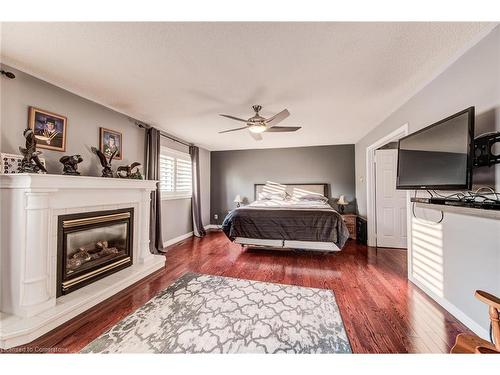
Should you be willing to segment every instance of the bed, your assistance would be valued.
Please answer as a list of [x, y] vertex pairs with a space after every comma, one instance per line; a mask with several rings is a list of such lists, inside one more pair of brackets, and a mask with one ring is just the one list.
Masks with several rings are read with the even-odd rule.
[[228, 213], [222, 224], [222, 230], [230, 240], [245, 246], [259, 246], [275, 248], [282, 248], [303, 249], [325, 251], [340, 251], [349, 237], [349, 232], [340, 214], [328, 204], [328, 184], [281, 184], [269, 183], [263, 184], [256, 184], [254, 188], [255, 194], [255, 201], [246, 206], [238, 208]]

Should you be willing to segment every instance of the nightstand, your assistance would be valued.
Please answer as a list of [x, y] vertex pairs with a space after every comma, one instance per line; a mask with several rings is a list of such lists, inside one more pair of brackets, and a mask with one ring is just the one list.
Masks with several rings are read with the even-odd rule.
[[355, 214], [341, 214], [342, 218], [346, 225], [349, 231], [350, 236], [348, 237], [351, 239], [356, 239], [356, 232], [357, 234], [356, 227], [356, 223], [357, 215]]

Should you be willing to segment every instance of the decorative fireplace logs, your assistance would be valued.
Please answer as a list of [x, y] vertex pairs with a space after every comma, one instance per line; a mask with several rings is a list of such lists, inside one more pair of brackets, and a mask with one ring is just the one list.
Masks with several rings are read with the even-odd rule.
[[95, 247], [91, 250], [81, 247], [70, 255], [67, 261], [67, 270], [73, 272], [86, 263], [92, 261], [97, 260], [106, 256], [118, 254], [121, 253], [119, 249], [115, 247], [109, 247], [108, 241], [102, 241], [95, 242]]
[[22, 153], [23, 157], [21, 164], [20, 173], [32, 173], [47, 172], [46, 168], [43, 165], [39, 158], [41, 152], [36, 150], [36, 146], [37, 142], [35, 135], [32, 129], [28, 128], [24, 130], [23, 134], [26, 140], [25, 144], [25, 148], [19, 147], [20, 152]]
[[77, 171], [78, 167], [78, 164], [82, 162], [83, 158], [78, 154], [69, 156], [68, 155], [61, 157], [59, 161], [63, 164], [63, 175], [79, 175], [81, 174]]
[[99, 253], [99, 256], [103, 256], [112, 254], [116, 254], [119, 252], [117, 248], [115, 247], [108, 247], [108, 241], [100, 241], [96, 243], [96, 249], [100, 249]]
[[102, 177], [106, 177], [111, 178], [113, 177], [113, 172], [111, 167], [111, 163], [118, 150], [115, 150], [108, 159], [104, 154], [104, 153], [94, 147], [91, 147], [92, 152], [97, 155], [103, 168], [102, 171]]
[[78, 268], [83, 264], [91, 260], [92, 259], [90, 255], [87, 250], [82, 247], [80, 247], [77, 252], [73, 253], [71, 258], [69, 260], [68, 258], [67, 266], [68, 270], [74, 271], [74, 270]]

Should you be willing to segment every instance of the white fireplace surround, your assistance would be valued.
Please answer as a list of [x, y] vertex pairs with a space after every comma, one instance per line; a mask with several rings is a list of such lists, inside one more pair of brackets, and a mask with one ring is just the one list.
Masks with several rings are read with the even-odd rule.
[[[0, 283], [0, 348], [9, 348], [30, 342], [164, 266], [165, 256], [150, 254], [149, 247], [150, 192], [156, 188], [156, 181], [41, 174], [0, 174], [0, 236]], [[66, 295], [56, 298], [57, 252], [57, 220], [59, 215], [125, 208], [134, 207], [133, 246], [133, 265]]]

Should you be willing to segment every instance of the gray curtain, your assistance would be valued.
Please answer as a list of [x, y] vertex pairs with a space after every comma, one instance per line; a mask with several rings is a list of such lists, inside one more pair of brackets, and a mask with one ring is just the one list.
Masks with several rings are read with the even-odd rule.
[[[155, 254], [159, 254], [163, 253], [162, 225], [161, 222], [161, 196], [159, 182], [157, 185], [157, 190], [151, 193], [150, 224], [150, 251]], [[154, 128], [148, 128], [146, 131], [146, 155], [145, 159], [146, 161], [145, 172], [147, 180], [159, 180], [160, 178], [159, 168], [160, 158], [160, 142], [161, 136], [160, 131]]]
[[189, 151], [191, 157], [192, 165], [192, 208], [193, 230], [194, 235], [198, 237], [202, 237], [206, 235], [206, 232], [203, 225], [201, 215], [200, 192], [200, 181], [199, 158], [199, 148], [195, 146], [190, 146]]

